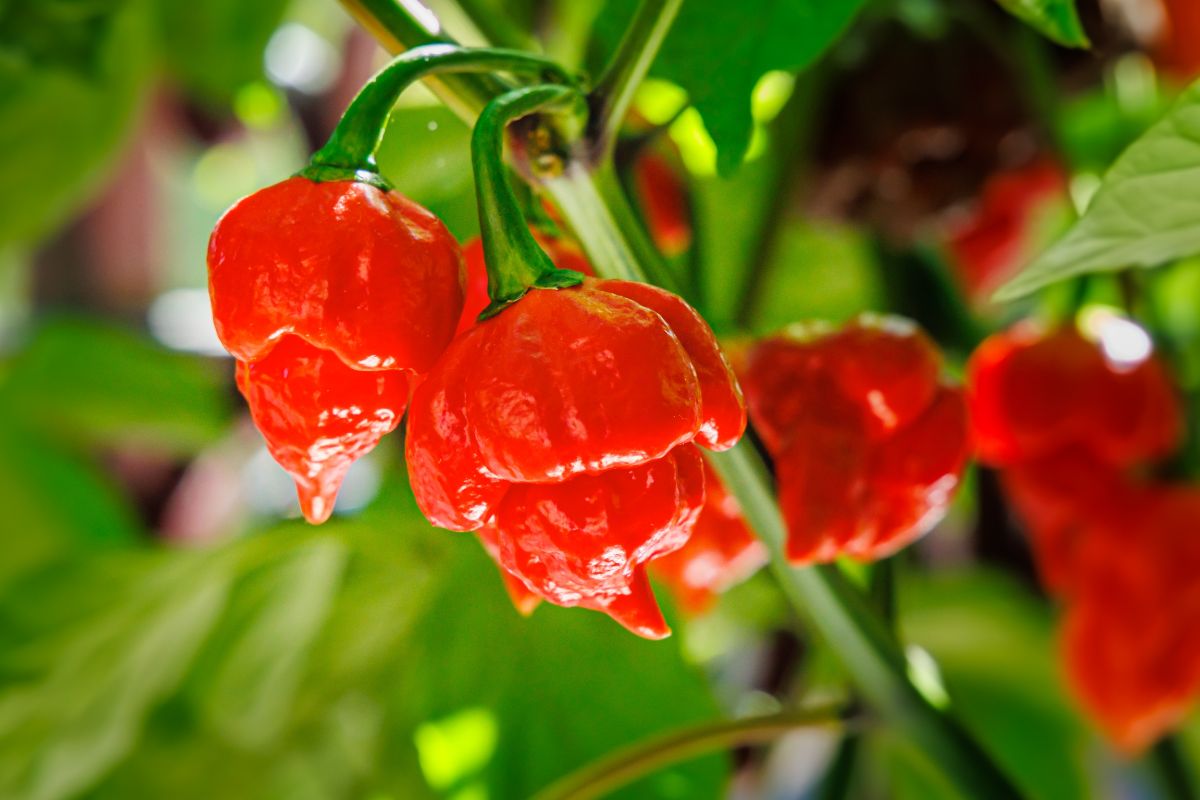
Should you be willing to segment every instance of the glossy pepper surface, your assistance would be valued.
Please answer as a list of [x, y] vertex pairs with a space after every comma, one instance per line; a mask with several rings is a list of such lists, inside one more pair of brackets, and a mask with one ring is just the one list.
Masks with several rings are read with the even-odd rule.
[[580, 287], [530, 291], [514, 304], [459, 336], [414, 394], [408, 422], [407, 459], [415, 498], [428, 519], [438, 526], [461, 531], [484, 529], [503, 567], [539, 596], [558, 604], [600, 608], [641, 635], [655, 637], [668, 633], [645, 582], [644, 563], [684, 544], [703, 501], [703, 472], [693, 443], [718, 450], [734, 445], [745, 427], [745, 412], [738, 386], [706, 323], [678, 297], [648, 285], [587, 278]]
[[839, 329], [824, 325], [795, 326], [748, 349], [742, 376], [751, 418], [775, 462], [781, 507], [788, 526], [788, 556], [795, 563], [827, 562], [843, 554], [866, 560], [887, 556], [927, 532], [944, 514], [958, 484], [969, 450], [963, 392], [940, 381], [940, 355], [926, 336], [910, 322], [897, 318], [865, 315]]
[[1165, 368], [1148, 350], [1135, 358], [1117, 360], [1108, 354], [1103, 342], [1086, 339], [1073, 324], [1048, 333], [1030, 324], [1023, 324], [989, 338], [974, 352], [968, 368], [969, 404], [977, 452], [982, 461], [998, 466], [1021, 463], [1072, 448], [1084, 449], [1099, 461], [1116, 466], [1127, 466], [1164, 455], [1176, 445], [1183, 426], [1179, 406]]
[[213, 231], [208, 249], [209, 287], [218, 336], [238, 361], [237, 382], [274, 457], [295, 478], [303, 512], [311, 522], [322, 522], [331, 513], [337, 490], [350, 464], [398, 424], [406, 405], [410, 380], [431, 368], [454, 333], [463, 303], [463, 275], [460, 248], [436, 217], [400, 195], [357, 181], [318, 182], [295, 176], [242, 199], [224, 214]]

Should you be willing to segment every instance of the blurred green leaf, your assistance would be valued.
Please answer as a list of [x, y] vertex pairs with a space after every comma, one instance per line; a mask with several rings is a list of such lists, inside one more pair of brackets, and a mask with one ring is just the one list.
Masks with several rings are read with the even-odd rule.
[[1080, 220], [1054, 245], [997, 292], [996, 299], [1011, 300], [1068, 277], [1091, 272], [1120, 270], [1131, 267], [1153, 267], [1200, 252], [1200, 181], [1195, 180], [1200, 167], [1200, 82], [1188, 89], [1165, 117], [1139, 138], [1117, 159]]
[[[650, 72], [681, 86], [702, 117], [705, 127], [717, 147], [717, 169], [722, 176], [730, 176], [743, 162], [753, 133], [752, 95], [760, 79], [770, 71], [798, 72], [811, 66], [847, 28], [865, 0], [788, 0], [750, 0], [738, 4], [719, 0], [689, 0], [684, 3]], [[632, 0], [611, 0], [597, 22], [596, 37], [611, 53], [636, 7]]]
[[[87, 787], [117, 760], [134, 750], [145, 715], [178, 685], [197, 650], [217, 618], [225, 602], [229, 579], [216, 560], [194, 557], [172, 558], [160, 555], [112, 563], [105, 559], [95, 564], [109, 579], [103, 583], [88, 580], [84, 585], [93, 591], [106, 590], [86, 598], [67, 630], [44, 631], [38, 639], [4, 643], [4, 650], [14, 650], [29, 663], [41, 663], [43, 672], [0, 688], [0, 796], [37, 800], [68, 797]], [[3, 604], [38, 601], [24, 592], [20, 597], [6, 596]], [[47, 588], [57, 592], [71, 591], [71, 585], [50, 581]]]
[[752, 131], [751, 96], [760, 78], [772, 70], [798, 72], [813, 64], [847, 27], [863, 4], [863, 0], [793, 0], [786, 2], [766, 0], [732, 3], [722, 0], [690, 0], [684, 4], [654, 66], [653, 73], [678, 84], [688, 92], [690, 102], [696, 107], [718, 149], [717, 166], [721, 175], [730, 175], [741, 163], [749, 145]]
[[206, 0], [202, 2], [180, 2], [176, 0], [153, 0], [153, 12], [163, 58], [171, 74], [197, 99], [211, 105], [227, 105], [239, 88], [262, 77], [264, 51], [271, 35], [279, 24], [288, 5], [288, 0]]
[[[675, 642], [646, 643], [595, 612], [542, 608], [526, 621], [512, 609], [496, 570], [473, 537], [433, 530], [420, 518], [403, 482], [392, 481], [369, 512], [316, 529], [296, 522], [207, 552], [181, 551], [96, 558], [44, 571], [38, 580], [0, 587], [0, 619], [17, 618], [20, 624], [0, 626], [0, 796], [60, 798], [86, 791], [87, 797], [263, 798], [426, 797], [430, 792], [422, 778], [439, 781], [446, 797], [473, 787], [492, 797], [522, 797], [589, 759], [648, 734], [719, 715], [703, 679], [683, 662]], [[667, 770], [625, 796], [720, 797], [726, 768], [718, 757]]]
[[1075, 5], [1075, 0], [998, 0], [1001, 6], [1012, 14], [1025, 22], [1051, 40], [1068, 47], [1087, 48], [1090, 44], [1079, 20]]
[[51, 434], [89, 443], [118, 441], [164, 448], [177, 452], [190, 452], [219, 436], [228, 424], [230, 405], [219, 365], [194, 356], [172, 353], [128, 331], [103, 323], [65, 318], [43, 324], [25, 350], [14, 359], [0, 387], [0, 404], [21, 419]]
[[[636, 638], [599, 613], [542, 605], [527, 621], [518, 616], [503, 593], [497, 570], [476, 542], [454, 536], [456, 558], [417, 633], [406, 689], [421, 718], [440, 720], [473, 708], [492, 713], [499, 733], [494, 753], [479, 777], [485, 780], [490, 797], [526, 797], [595, 757], [658, 732], [719, 716], [702, 676], [683, 664], [676, 641], [650, 642]], [[722, 757], [711, 757], [667, 770], [613, 797], [723, 797], [725, 765]]]
[[84, 554], [115, 545], [126, 545], [136, 540], [140, 528], [132, 512], [95, 468], [62, 450], [59, 445], [24, 428], [19, 421], [0, 413], [0, 508], [4, 508], [4, 522], [0, 536], [0, 586], [17, 576], [41, 566], [64, 554]]
[[144, 0], [12, 0], [0, 8], [0, 129], [0, 243], [34, 241], [75, 210], [98, 185], [109, 160], [128, 131], [148, 70], [149, 34]]
[[308, 654], [327, 617], [337, 594], [346, 558], [344, 545], [336, 539], [317, 539], [293, 550], [245, 577], [231, 603], [231, 609], [207, 649], [213, 663], [202, 660], [196, 670], [200, 683], [195, 689], [205, 718], [232, 743], [249, 748], [263, 745], [276, 738], [287, 723]]
[[[1050, 610], [1009, 580], [986, 572], [909, 578], [900, 589], [901, 625], [905, 640], [924, 648], [936, 659], [960, 719], [1034, 800], [1065, 800], [1092, 797], [1082, 760], [1090, 736], [1068, 698], [1059, 670], [1053, 620]], [[911, 797], [929, 797], [919, 793]]]

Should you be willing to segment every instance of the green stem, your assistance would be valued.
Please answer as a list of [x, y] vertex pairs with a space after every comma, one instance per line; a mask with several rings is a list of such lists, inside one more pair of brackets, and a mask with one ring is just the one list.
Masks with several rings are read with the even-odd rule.
[[473, 133], [471, 148], [482, 242], [488, 275], [488, 293], [492, 301], [480, 316], [482, 320], [498, 313], [533, 288], [563, 288], [581, 283], [584, 276], [578, 272], [558, 269], [537, 243], [527, 226], [518, 201], [508, 181], [503, 158], [505, 131], [512, 121], [536, 112], [563, 108], [579, 103], [582, 98], [574, 89], [560, 86], [535, 86], [512, 90], [490, 102], [480, 114]]
[[[337, 0], [351, 16], [392, 54], [429, 44], [458, 44], [440, 30], [440, 26], [432, 15], [423, 14], [419, 17], [399, 0]], [[484, 106], [493, 98], [512, 88], [511, 84], [492, 76], [472, 74], [451, 74], [442, 76], [430, 76], [426, 82], [445, 104], [469, 124]]]
[[724, 750], [743, 745], [770, 741], [784, 734], [803, 727], [843, 727], [846, 721], [839, 706], [826, 706], [812, 709], [744, 719], [711, 723], [663, 735], [628, 747], [596, 761], [554, 783], [534, 796], [534, 800], [587, 800], [605, 795], [661, 768], [717, 750]]
[[881, 618], [872, 612], [864, 595], [855, 589], [834, 565], [794, 569], [787, 562], [784, 550], [786, 528], [770, 490], [766, 467], [751, 446], [745, 441], [727, 452], [708, 455], [726, 488], [737, 498], [749, 523], [770, 551], [770, 564], [793, 605], [806, 614], [811, 626], [837, 654], [862, 695], [878, 713], [932, 759], [965, 799], [1020, 798], [1019, 791], [957, 722], [929, 702], [907, 677], [907, 658]]
[[598, 163], [606, 160], [614, 147], [618, 131], [628, 111], [637, 88], [649, 70], [684, 0], [642, 0], [636, 13], [611, 60], [589, 97], [592, 114], [591, 138], [594, 144], [593, 154]]
[[1146, 759], [1165, 799], [1170, 800], [1185, 800], [1189, 798], [1196, 798], [1200, 787], [1192, 774], [1177, 737], [1169, 736], [1158, 741], [1147, 755]]
[[310, 160], [314, 172], [326, 173], [338, 170], [376, 172], [375, 153], [382, 139], [392, 108], [405, 89], [421, 78], [438, 73], [459, 72], [493, 73], [500, 72], [534, 76], [542, 80], [570, 83], [571, 79], [559, 65], [541, 57], [519, 51], [487, 48], [469, 49], [447, 44], [434, 44], [419, 47], [400, 55], [381, 70], [361, 89], [347, 109], [327, 142]]

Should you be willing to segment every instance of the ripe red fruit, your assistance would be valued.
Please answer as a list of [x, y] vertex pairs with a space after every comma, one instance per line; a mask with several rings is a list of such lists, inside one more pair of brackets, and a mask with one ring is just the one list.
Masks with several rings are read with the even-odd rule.
[[733, 446], [746, 426], [740, 391], [706, 323], [676, 295], [643, 284], [588, 279], [580, 286], [556, 290], [535, 289], [492, 318], [478, 324], [456, 339], [414, 394], [408, 422], [407, 459], [417, 504], [432, 523], [453, 530], [478, 530], [487, 525], [502, 566], [547, 600], [558, 604], [600, 608], [644, 637], [668, 633], [645, 587], [644, 563], [684, 543], [703, 498], [703, 474], [692, 442], [717, 450]]
[[1085, 339], [1073, 325], [1045, 334], [1031, 325], [1021, 325], [988, 338], [975, 352], [968, 367], [968, 400], [978, 457], [998, 466], [1035, 460], [1066, 449], [1082, 448], [1107, 465], [1126, 466], [1167, 454], [1177, 443], [1182, 429], [1180, 410], [1165, 369], [1154, 356], [1123, 363], [1109, 358], [1101, 344]]
[[716, 595], [750, 575], [766, 562], [768, 555], [764, 546], [753, 534], [743, 518], [741, 508], [736, 499], [726, 491], [715, 471], [705, 463], [704, 469], [705, 499], [690, 538], [684, 546], [654, 561], [652, 565], [653, 573], [668, 585], [684, 610], [694, 614], [702, 612], [710, 606]]
[[1020, 268], [1034, 244], [1031, 240], [1038, 214], [1056, 202], [1065, 200], [1067, 185], [1063, 170], [1051, 160], [1039, 160], [1021, 168], [998, 173], [987, 181], [970, 214], [956, 221], [948, 232], [947, 244], [951, 266], [969, 295], [980, 300], [985, 299]]
[[661, 252], [667, 256], [676, 256], [686, 251], [691, 244], [693, 232], [686, 188], [678, 173], [663, 155], [652, 151], [647, 151], [639, 156], [635, 162], [633, 174], [637, 198], [643, 211], [650, 234]]
[[840, 329], [822, 325], [795, 326], [750, 348], [742, 376], [751, 418], [775, 462], [781, 507], [788, 526], [788, 557], [795, 563], [829, 562], [842, 554], [865, 560], [884, 558], [924, 534], [944, 515], [959, 481], [968, 453], [965, 407], [961, 391], [940, 383], [940, 356], [931, 342], [912, 323], [893, 317], [863, 316]]
[[1196, 578], [1200, 567], [1200, 536], [1196, 536], [1196, 520], [1200, 518], [1200, 492], [1194, 487], [1165, 487], [1144, 490], [1136, 501], [1093, 527], [1081, 541], [1077, 575], [1065, 613], [1062, 641], [1068, 677], [1080, 701], [1118, 747], [1133, 755], [1143, 750], [1185, 718], [1200, 691], [1200, 585]]
[[1196, 43], [1200, 37], [1200, 5], [1193, 0], [1161, 0], [1166, 16], [1166, 25], [1161, 39], [1155, 52], [1155, 60], [1160, 66], [1184, 80], [1188, 80], [1200, 74], [1200, 49]]
[[295, 479], [305, 517], [315, 524], [328, 518], [346, 468], [400, 422], [410, 379], [429, 370], [453, 334], [463, 303], [462, 259], [457, 244], [437, 218], [399, 194], [356, 181], [317, 182], [295, 176], [242, 199], [226, 212], [212, 232], [208, 251], [209, 287], [218, 336], [238, 361], [238, 383], [273, 456]]

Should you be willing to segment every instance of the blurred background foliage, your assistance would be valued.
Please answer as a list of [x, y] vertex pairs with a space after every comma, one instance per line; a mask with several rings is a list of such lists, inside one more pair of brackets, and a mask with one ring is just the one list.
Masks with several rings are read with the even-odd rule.
[[[803, 696], [847, 696], [836, 662], [790, 615], [767, 575], [753, 577], [696, 620], [672, 619], [678, 635], [664, 644], [637, 640], [600, 615], [545, 606], [525, 620], [512, 609], [493, 566], [472, 538], [430, 529], [408, 495], [397, 435], [353, 469], [333, 522], [316, 530], [299, 522], [289, 479], [270, 459], [246, 417], [209, 318], [204, 261], [207, 234], [233, 200], [298, 169], [384, 55], [332, 0], [0, 0], [0, 592], [0, 796], [16, 798], [520, 798], [617, 746], [692, 722], [777, 708]], [[1054, 311], [1069, 288], [1051, 290], [1013, 310], [967, 300], [940, 247], [939, 221], [978, 193], [1004, 151], [1055, 151], [1069, 174], [1069, 196], [1042, 215], [1032, 253], [1061, 232], [1118, 154], [1164, 112], [1178, 88], [1146, 55], [1151, 40], [1116, 3], [1079, 2], [1091, 52], [1060, 50], [985, 0], [873, 0], [869, 2], [744, 4], [690, 0], [636, 107], [643, 125], [661, 128], [689, 189], [695, 242], [673, 265], [719, 333], [763, 333], [807, 317], [841, 319], [867, 308], [917, 317], [952, 355], [953, 370], [986, 329], [1027, 311]], [[1051, 608], [1035, 587], [1025, 544], [996, 503], [994, 479], [975, 474], [949, 520], [898, 560], [898, 623], [927, 693], [951, 692], [966, 722], [1033, 798], [1148, 797], [1156, 790], [1146, 765], [1117, 759], [1074, 711], [1057, 668]], [[429, 3], [460, 39], [536, 47], [595, 72], [634, 7], [628, 0], [467, 0]], [[477, 231], [465, 125], [419, 88], [396, 107], [380, 159], [385, 175], [465, 239]], [[831, 733], [795, 733], [769, 748], [701, 759], [658, 773], [623, 797], [817, 796], [824, 765], [839, 743]], [[1200, 380], [1199, 262], [1183, 260], [1148, 286], [1189, 398]], [[937, 798], [946, 794], [927, 764], [902, 741], [877, 733], [863, 737], [853, 797]], [[967, 145], [894, 161], [882, 148], [895, 141], [927, 142], [929, 130], [953, 130]], [[1092, 302], [1118, 303], [1117, 282], [1099, 278], [1086, 287]], [[1069, 42], [1084, 30], [1053, 14], [1037, 22]], [[1180, 737], [1198, 755], [1200, 727]], [[734, 44], [713, 49], [714, 29]]]

